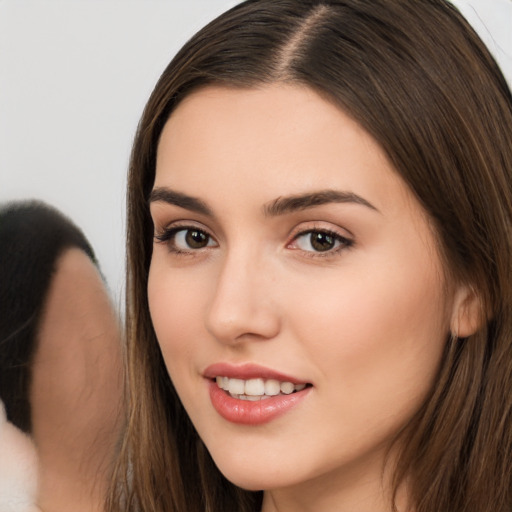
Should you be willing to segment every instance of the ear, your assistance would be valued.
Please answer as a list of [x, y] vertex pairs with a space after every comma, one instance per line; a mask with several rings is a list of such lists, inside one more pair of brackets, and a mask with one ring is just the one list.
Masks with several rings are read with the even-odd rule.
[[482, 301], [480, 296], [473, 286], [469, 285], [459, 285], [455, 293], [454, 298], [453, 309], [451, 321], [451, 332], [458, 338], [465, 338], [473, 334], [483, 325], [486, 320], [486, 316], [484, 310]]

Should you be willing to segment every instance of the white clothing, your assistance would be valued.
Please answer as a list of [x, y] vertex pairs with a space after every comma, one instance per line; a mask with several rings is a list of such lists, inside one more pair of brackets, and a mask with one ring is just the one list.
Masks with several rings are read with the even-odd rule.
[[37, 456], [35, 446], [31, 438], [11, 423], [7, 421], [4, 404], [0, 400], [0, 512], [41, 512], [36, 505], [37, 481]]

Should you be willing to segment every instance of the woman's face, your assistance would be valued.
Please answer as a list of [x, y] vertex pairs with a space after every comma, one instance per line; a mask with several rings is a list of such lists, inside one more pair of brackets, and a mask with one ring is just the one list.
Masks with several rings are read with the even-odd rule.
[[282, 85], [246, 90], [209, 87], [192, 94], [181, 103], [164, 128], [159, 144], [155, 183], [150, 204], [156, 234], [149, 276], [149, 306], [156, 334], [172, 381], [197, 430], [221, 471], [233, 482], [245, 488], [277, 491], [301, 485], [299, 494], [318, 487], [353, 488], [357, 481], [370, 497], [380, 478], [384, 453], [391, 439], [410, 420], [432, 387], [454, 315], [457, 292], [445, 282], [434, 236], [423, 209], [393, 168], [376, 142], [351, 118], [309, 89]]

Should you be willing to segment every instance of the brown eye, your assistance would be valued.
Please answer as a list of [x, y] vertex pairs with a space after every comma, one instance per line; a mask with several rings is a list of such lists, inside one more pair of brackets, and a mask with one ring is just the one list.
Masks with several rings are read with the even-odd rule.
[[321, 232], [311, 232], [310, 235], [310, 241], [311, 247], [318, 252], [322, 252], [330, 250], [334, 248], [336, 243], [336, 239], [331, 235], [327, 233]]
[[195, 249], [200, 249], [208, 246], [210, 238], [207, 234], [200, 230], [196, 230], [188, 229], [183, 231], [185, 235], [184, 240], [188, 248]]
[[177, 228], [166, 229], [162, 234], [155, 235], [155, 239], [159, 242], [167, 245], [171, 252], [180, 253], [184, 253], [217, 246], [215, 240], [206, 232], [200, 229], [192, 227], [188, 228], [179, 227]]

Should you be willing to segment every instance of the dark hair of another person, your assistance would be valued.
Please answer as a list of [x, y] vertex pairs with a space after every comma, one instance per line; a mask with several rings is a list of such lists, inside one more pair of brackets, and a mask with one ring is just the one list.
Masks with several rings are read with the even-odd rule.
[[0, 207], [0, 399], [4, 402], [8, 420], [27, 433], [31, 432], [31, 411], [29, 397], [31, 378], [31, 363], [37, 346], [38, 330], [45, 302], [60, 255], [68, 248], [80, 248], [96, 265], [96, 260], [93, 250], [81, 230], [69, 219], [56, 209], [38, 201], [19, 201], [5, 204]]
[[128, 183], [128, 216], [127, 321], [130, 412], [117, 477], [109, 502], [112, 511], [193, 512], [254, 512], [260, 510], [262, 493], [240, 490], [221, 475], [189, 420], [168, 375], [151, 322], [146, 292], [153, 240], [153, 228], [147, 201], [153, 186], [159, 138], [166, 121], [183, 98], [210, 84], [242, 89], [282, 83], [309, 87], [356, 120], [380, 145], [399, 174], [428, 213], [449, 279], [469, 285], [482, 300], [482, 326], [467, 339], [448, 338], [434, 387], [418, 412], [398, 435], [400, 454], [394, 473], [395, 491], [406, 478], [414, 512], [511, 512], [512, 503], [512, 96], [500, 69], [478, 36], [453, 5], [443, 0], [251, 0], [238, 5], [206, 26], [182, 48], [161, 76], [145, 108], [134, 143]]

